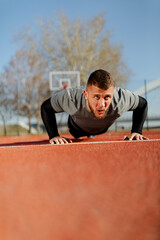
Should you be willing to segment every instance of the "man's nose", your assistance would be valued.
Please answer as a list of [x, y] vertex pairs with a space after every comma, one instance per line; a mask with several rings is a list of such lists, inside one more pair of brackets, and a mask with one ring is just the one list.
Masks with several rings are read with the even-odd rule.
[[105, 101], [102, 97], [102, 99], [99, 99], [98, 104], [99, 107], [101, 108], [105, 107]]

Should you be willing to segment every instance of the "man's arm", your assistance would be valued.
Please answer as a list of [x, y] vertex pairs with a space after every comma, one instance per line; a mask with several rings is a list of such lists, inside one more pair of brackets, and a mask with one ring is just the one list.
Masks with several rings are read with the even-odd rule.
[[131, 133], [130, 137], [125, 137], [127, 138], [126, 139], [128, 138], [128, 140], [145, 140], [149, 139], [145, 137], [142, 135], [142, 130], [144, 122], [146, 118], [148, 109], [147, 102], [145, 99], [139, 96], [139, 103], [137, 107], [133, 112], [132, 126]]
[[142, 130], [144, 122], [146, 118], [148, 109], [147, 102], [145, 99], [139, 96], [139, 103], [137, 107], [133, 112], [133, 117], [132, 128], [131, 133], [135, 132], [141, 134], [142, 134]]
[[51, 98], [50, 98], [43, 102], [43, 104], [41, 106], [41, 113], [42, 119], [48, 134], [50, 140], [48, 141], [52, 144], [62, 144], [67, 143], [72, 141], [69, 139], [63, 138], [65, 137], [60, 137], [58, 131], [56, 120], [55, 113], [56, 113], [53, 108], [51, 104]]

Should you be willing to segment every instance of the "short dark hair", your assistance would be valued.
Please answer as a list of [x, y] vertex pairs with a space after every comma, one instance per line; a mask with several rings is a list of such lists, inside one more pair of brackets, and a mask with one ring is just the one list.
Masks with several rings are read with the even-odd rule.
[[87, 87], [92, 85], [96, 85], [97, 87], [102, 89], [105, 90], [114, 85], [114, 82], [112, 78], [110, 73], [104, 70], [100, 69], [98, 70], [97, 70], [91, 73], [91, 74], [88, 79], [87, 86]]

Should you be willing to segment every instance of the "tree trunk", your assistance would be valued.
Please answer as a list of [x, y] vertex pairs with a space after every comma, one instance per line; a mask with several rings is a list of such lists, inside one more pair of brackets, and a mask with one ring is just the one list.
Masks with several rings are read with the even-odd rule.
[[31, 113], [29, 111], [28, 118], [28, 124], [29, 130], [28, 128], [28, 133], [31, 134]]
[[3, 126], [3, 130], [4, 134], [3, 132], [4, 136], [7, 136], [7, 130], [6, 125], [5, 118], [2, 114], [1, 117], [2, 115]]
[[40, 116], [38, 116], [37, 119], [37, 131], [39, 135], [40, 133]]

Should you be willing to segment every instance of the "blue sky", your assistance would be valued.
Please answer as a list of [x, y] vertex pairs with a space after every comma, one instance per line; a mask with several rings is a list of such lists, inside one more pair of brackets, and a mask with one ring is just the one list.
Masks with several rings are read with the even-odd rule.
[[80, 0], [22, 0], [0, 0], [0, 71], [2, 71], [4, 66], [8, 63], [11, 57], [18, 46], [12, 41], [13, 33], [15, 31], [20, 31], [24, 25], [31, 26], [36, 30], [38, 16], [40, 16], [44, 19], [47, 17], [52, 17], [54, 12], [58, 12], [62, 9], [72, 19], [77, 17], [86, 18], [90, 18], [100, 13], [104, 13], [106, 20], [106, 28], [113, 31], [112, 41], [118, 44], [122, 44], [124, 48], [123, 51], [123, 57], [133, 74], [126, 87], [130, 90], [133, 91], [140, 87], [144, 84], [144, 78], [149, 82], [160, 77], [160, 0]]

